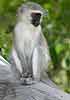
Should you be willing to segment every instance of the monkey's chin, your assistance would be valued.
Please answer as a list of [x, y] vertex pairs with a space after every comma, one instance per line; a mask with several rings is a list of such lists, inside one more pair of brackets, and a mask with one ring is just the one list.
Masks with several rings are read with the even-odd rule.
[[32, 20], [32, 25], [36, 27], [38, 27], [40, 25], [40, 21], [38, 21]]

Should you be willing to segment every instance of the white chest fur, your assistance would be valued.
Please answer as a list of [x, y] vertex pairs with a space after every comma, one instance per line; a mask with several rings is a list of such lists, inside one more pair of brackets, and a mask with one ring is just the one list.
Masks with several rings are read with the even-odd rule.
[[[40, 26], [36, 27], [32, 26], [31, 24], [29, 25], [26, 24], [21, 22], [22, 23], [18, 23], [16, 26], [15, 31], [15, 41], [18, 46], [18, 47], [22, 53], [23, 53], [25, 50], [27, 55], [31, 53], [34, 47], [41, 32], [41, 30]], [[18, 42], [18, 43], [17, 44], [17, 42]]]

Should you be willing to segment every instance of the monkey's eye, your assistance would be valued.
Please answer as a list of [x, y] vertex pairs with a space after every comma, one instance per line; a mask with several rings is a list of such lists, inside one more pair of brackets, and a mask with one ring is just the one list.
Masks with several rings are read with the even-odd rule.
[[31, 14], [32, 19], [32, 23], [34, 26], [38, 26], [40, 23], [41, 13], [37, 13], [35, 12]]
[[31, 15], [33, 19], [40, 19], [41, 17], [41, 13], [32, 13]]

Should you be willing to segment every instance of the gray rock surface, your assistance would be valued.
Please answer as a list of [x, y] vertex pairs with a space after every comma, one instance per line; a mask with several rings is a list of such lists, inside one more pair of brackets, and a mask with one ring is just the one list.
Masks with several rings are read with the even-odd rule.
[[70, 100], [70, 95], [62, 91], [50, 80], [49, 79], [40, 81], [33, 81], [33, 83], [31, 79], [29, 82], [29, 84], [22, 84], [23, 82], [23, 80], [17, 81], [14, 76], [12, 71], [11, 70], [11, 65], [7, 62], [0, 56], [0, 100]]
[[66, 93], [61, 91], [62, 90], [56, 89], [58, 88], [51, 87], [45, 83], [43, 82], [36, 82], [35, 84], [27, 85], [21, 85], [18, 83], [13, 84], [9, 83], [1, 83], [0, 81], [0, 100], [70, 100], [70, 95]]

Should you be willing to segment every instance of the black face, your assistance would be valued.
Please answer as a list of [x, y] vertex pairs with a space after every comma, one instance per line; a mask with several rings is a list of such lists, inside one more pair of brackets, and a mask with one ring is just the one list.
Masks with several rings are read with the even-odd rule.
[[36, 28], [40, 23], [41, 13], [33, 13], [31, 14], [32, 20], [31, 24], [32, 23]]

